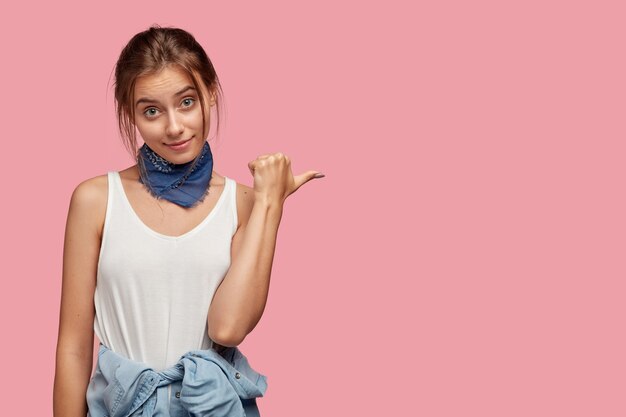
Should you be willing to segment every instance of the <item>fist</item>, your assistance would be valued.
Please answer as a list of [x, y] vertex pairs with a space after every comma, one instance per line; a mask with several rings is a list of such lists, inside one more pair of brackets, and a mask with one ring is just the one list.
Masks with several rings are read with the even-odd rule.
[[254, 160], [249, 162], [248, 167], [254, 179], [254, 184], [253, 188], [257, 199], [262, 199], [283, 204], [287, 197], [293, 193], [305, 183], [314, 178], [322, 178], [324, 175], [316, 171], [311, 170], [296, 176], [292, 175], [290, 158], [279, 152], [278, 153], [261, 155]]

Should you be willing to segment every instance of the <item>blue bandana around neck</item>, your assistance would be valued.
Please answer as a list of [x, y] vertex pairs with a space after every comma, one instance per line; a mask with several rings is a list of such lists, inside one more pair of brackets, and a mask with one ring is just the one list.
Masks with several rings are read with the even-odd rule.
[[139, 168], [140, 174], [139, 180], [153, 196], [167, 200], [183, 207], [192, 207], [203, 201], [208, 192], [213, 169], [213, 159], [209, 144], [206, 140], [197, 163], [193, 166], [195, 160], [182, 164], [174, 164], [164, 159], [145, 144], [141, 147], [138, 154], [145, 169], [145, 173]]

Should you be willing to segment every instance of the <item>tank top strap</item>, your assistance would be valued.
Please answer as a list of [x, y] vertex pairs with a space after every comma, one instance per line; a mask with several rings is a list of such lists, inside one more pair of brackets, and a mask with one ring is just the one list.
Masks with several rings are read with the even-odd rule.
[[234, 218], [233, 224], [232, 235], [236, 232], [238, 224], [237, 199], [237, 184], [235, 180], [225, 176], [225, 188], [223, 192], [228, 192], [229, 194], [225, 197], [228, 197], [228, 204], [230, 208], [232, 215], [233, 220]]
[[108, 171], [108, 192], [107, 221], [110, 223], [109, 228], [117, 229], [122, 228], [132, 228], [137, 226], [137, 223], [141, 223], [132, 208], [125, 193], [120, 175], [118, 171]]
[[121, 181], [120, 178], [120, 173], [116, 171], [109, 171], [107, 175], [109, 176], [109, 196], [110, 198], [112, 194], [117, 194], [119, 193], [118, 186], [119, 186]]
[[108, 171], [109, 185], [109, 198], [111, 201], [111, 210], [118, 216], [122, 215], [122, 213], [127, 213], [126, 207], [124, 203], [126, 197], [124, 193], [121, 177], [118, 171]]
[[121, 184], [121, 179], [118, 171], [108, 171], [109, 187], [109, 192], [110, 196], [113, 196], [113, 201], [119, 201], [119, 198], [114, 198], [119, 196]]

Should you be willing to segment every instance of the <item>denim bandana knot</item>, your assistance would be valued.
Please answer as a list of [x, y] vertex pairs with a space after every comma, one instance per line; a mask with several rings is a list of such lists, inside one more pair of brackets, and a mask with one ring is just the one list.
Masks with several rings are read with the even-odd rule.
[[140, 175], [139, 180], [152, 195], [158, 199], [162, 198], [181, 206], [189, 208], [203, 201], [208, 192], [213, 169], [213, 161], [212, 154], [209, 144], [205, 142], [197, 162], [193, 160], [183, 164], [174, 164], [164, 159], [145, 144], [140, 149], [138, 155], [145, 169], [145, 173], [140, 169]]

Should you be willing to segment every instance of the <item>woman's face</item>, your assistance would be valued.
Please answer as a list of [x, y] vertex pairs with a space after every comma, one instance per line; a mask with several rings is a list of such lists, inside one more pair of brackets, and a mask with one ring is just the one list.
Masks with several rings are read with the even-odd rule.
[[[159, 73], [138, 77], [136, 81], [134, 94], [135, 100], [135, 124], [142, 138], [147, 145], [164, 159], [175, 164], [180, 164], [192, 161], [201, 151], [208, 134], [210, 125], [210, 109], [215, 103], [214, 96], [209, 94], [204, 85], [202, 93], [195, 89], [191, 78], [184, 70], [177, 66], [168, 66]], [[206, 127], [202, 132], [202, 110], [199, 99], [199, 94], [203, 94], [208, 105], [205, 111]]]

